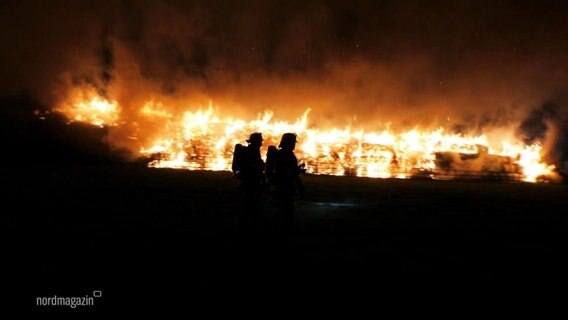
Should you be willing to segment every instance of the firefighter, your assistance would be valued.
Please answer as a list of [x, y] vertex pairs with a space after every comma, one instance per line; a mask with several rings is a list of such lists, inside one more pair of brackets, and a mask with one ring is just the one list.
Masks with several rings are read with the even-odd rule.
[[234, 151], [232, 169], [235, 176], [239, 181], [239, 186], [241, 193], [241, 208], [237, 215], [237, 226], [240, 231], [246, 232], [250, 232], [258, 222], [260, 211], [260, 198], [261, 192], [266, 182], [264, 174], [264, 163], [261, 157], [260, 151], [263, 141], [262, 133], [252, 133], [247, 141], [248, 146], [244, 146], [237, 144]]
[[298, 194], [303, 197], [304, 193], [303, 185], [300, 178], [301, 168], [299, 167], [297, 159], [293, 152], [296, 146], [297, 138], [296, 133], [285, 133], [282, 137], [279, 145], [279, 149], [272, 152], [272, 154], [267, 156], [267, 170], [266, 175], [271, 184], [274, 189], [274, 199], [277, 205], [277, 209], [276, 220], [278, 231], [283, 234], [287, 234], [291, 229], [294, 217], [294, 196]]

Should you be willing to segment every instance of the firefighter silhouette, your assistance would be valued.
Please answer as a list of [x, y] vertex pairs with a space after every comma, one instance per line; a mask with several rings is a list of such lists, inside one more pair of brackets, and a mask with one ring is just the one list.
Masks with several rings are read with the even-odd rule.
[[248, 232], [252, 230], [258, 222], [260, 210], [260, 196], [266, 182], [264, 174], [264, 163], [261, 157], [260, 151], [263, 141], [262, 133], [252, 133], [247, 141], [248, 146], [244, 146], [240, 144], [235, 145], [233, 157], [232, 170], [239, 182], [239, 186], [241, 193], [241, 208], [237, 215], [237, 226], [239, 230]]
[[286, 133], [282, 136], [278, 150], [273, 146], [269, 147], [267, 155], [266, 172], [266, 176], [271, 187], [273, 197], [276, 202], [277, 206], [276, 220], [278, 231], [282, 233], [288, 233], [292, 227], [294, 216], [294, 196], [298, 194], [303, 197], [304, 193], [303, 185], [300, 176], [303, 167], [298, 165], [298, 161], [293, 152], [296, 146], [297, 138], [296, 133]]

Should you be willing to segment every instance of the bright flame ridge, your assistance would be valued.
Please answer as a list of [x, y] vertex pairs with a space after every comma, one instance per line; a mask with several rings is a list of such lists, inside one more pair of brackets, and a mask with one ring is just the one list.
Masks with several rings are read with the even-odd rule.
[[[140, 146], [140, 154], [153, 158], [148, 166], [158, 168], [184, 168], [194, 170], [230, 170], [235, 143], [243, 143], [250, 133], [261, 132], [265, 140], [262, 150], [264, 156], [269, 145], [277, 145], [282, 134], [288, 132], [295, 132], [300, 139], [295, 152], [299, 160], [307, 165], [307, 172], [315, 174], [342, 175], [389, 178], [433, 177], [450, 178], [466, 173], [474, 173], [478, 176], [507, 177], [535, 183], [540, 177], [552, 174], [554, 167], [541, 161], [542, 148], [539, 144], [531, 145], [502, 141], [499, 148], [492, 149], [486, 135], [472, 136], [445, 133], [443, 129], [432, 131], [412, 130], [400, 133], [390, 131], [372, 132], [349, 127], [324, 130], [307, 126], [310, 108], [294, 123], [273, 120], [273, 114], [270, 110], [250, 121], [219, 116], [212, 108], [184, 112], [180, 115], [171, 113], [160, 103], [149, 101], [139, 109], [139, 116], [155, 124], [152, 128], [152, 136], [157, 137], [148, 145]], [[72, 121], [87, 122], [96, 125], [118, 125], [120, 110], [116, 101], [109, 101], [96, 96], [68, 104], [57, 110], [63, 113]]]

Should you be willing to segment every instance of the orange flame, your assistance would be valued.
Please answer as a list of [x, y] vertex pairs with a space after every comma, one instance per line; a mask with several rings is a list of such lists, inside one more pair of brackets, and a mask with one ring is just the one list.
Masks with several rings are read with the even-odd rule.
[[[274, 121], [272, 112], [268, 111], [251, 121], [221, 117], [214, 112], [212, 106], [205, 110], [187, 111], [179, 115], [171, 113], [159, 102], [149, 101], [140, 108], [138, 115], [157, 125], [152, 128], [156, 137], [152, 143], [141, 147], [140, 154], [151, 157], [150, 167], [163, 168], [179, 168], [207, 170], [230, 170], [234, 145], [242, 142], [251, 132], [262, 132], [265, 139], [263, 155], [269, 145], [277, 145], [282, 133], [295, 132], [300, 139], [295, 152], [299, 160], [307, 164], [307, 171], [314, 174], [347, 175], [388, 178], [410, 178], [418, 175], [436, 178], [452, 177], [461, 173], [477, 173], [482, 176], [505, 175], [520, 180], [535, 182], [542, 176], [551, 175], [554, 167], [541, 161], [541, 148], [539, 144], [527, 146], [519, 142], [504, 141], [493, 148], [486, 135], [470, 136], [445, 133], [442, 128], [434, 131], [423, 131], [417, 128], [406, 132], [396, 133], [390, 130], [371, 132], [349, 127], [325, 130], [308, 126], [309, 109], [294, 123]], [[96, 125], [118, 125], [120, 109], [117, 103], [92, 96], [82, 100], [73, 100], [59, 110], [73, 121], [87, 122]]]
[[110, 101], [102, 98], [92, 90], [77, 90], [72, 93], [68, 101], [64, 104], [56, 108], [55, 110], [62, 113], [72, 122], [86, 122], [98, 126], [109, 125], [113, 126], [118, 125], [120, 110], [116, 101], [112, 100]]

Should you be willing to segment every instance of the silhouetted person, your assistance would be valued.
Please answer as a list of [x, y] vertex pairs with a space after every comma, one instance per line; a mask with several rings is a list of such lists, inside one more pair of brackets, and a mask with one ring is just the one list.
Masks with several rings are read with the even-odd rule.
[[266, 175], [273, 189], [273, 196], [277, 206], [276, 220], [278, 231], [284, 234], [288, 233], [291, 229], [294, 217], [294, 197], [297, 193], [303, 197], [303, 185], [300, 176], [301, 169], [298, 165], [298, 161], [293, 152], [295, 148], [297, 137], [295, 133], [285, 133], [282, 137], [278, 149], [271, 146], [268, 151], [267, 156]]
[[262, 133], [252, 133], [247, 141], [248, 146], [236, 145], [233, 157], [232, 170], [239, 181], [241, 192], [241, 207], [237, 217], [237, 226], [241, 232], [248, 232], [252, 230], [259, 219], [260, 203], [260, 194], [266, 182], [264, 174], [264, 163], [260, 154], [260, 148], [263, 142]]

